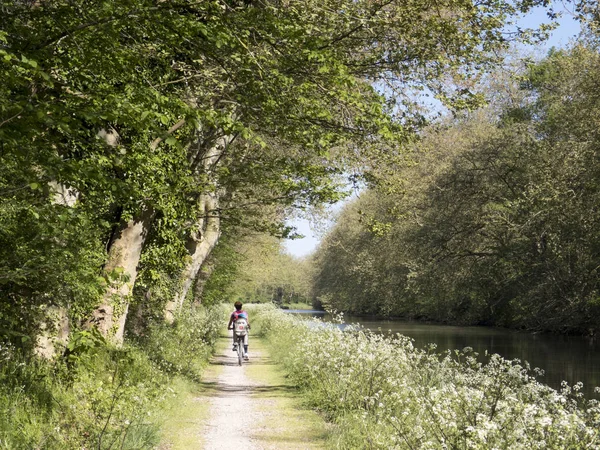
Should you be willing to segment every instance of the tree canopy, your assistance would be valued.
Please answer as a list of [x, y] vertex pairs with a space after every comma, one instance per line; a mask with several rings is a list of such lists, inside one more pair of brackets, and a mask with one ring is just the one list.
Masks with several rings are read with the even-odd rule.
[[517, 15], [546, 0], [412, 1], [379, 0], [165, 1], [141, 0], [71, 2], [66, 0], [0, 2], [0, 150], [1, 246], [0, 255], [1, 329], [34, 336], [48, 306], [63, 308], [74, 324], [96, 324], [102, 332], [120, 339], [132, 297], [140, 307], [153, 295], [155, 307], [179, 308], [222, 231], [249, 228], [281, 234], [287, 210], [339, 199], [338, 177], [353, 166], [365, 173], [398, 157], [422, 119], [412, 110], [413, 91], [427, 88], [439, 98], [460, 107], [477, 104], [480, 99], [468, 89], [479, 72], [497, 60], [497, 51], [508, 44], [507, 26]]

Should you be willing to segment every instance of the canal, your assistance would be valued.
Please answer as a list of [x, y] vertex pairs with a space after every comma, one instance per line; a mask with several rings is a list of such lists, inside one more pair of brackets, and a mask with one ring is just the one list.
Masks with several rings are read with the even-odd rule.
[[[537, 367], [544, 370], [545, 374], [537, 379], [542, 382], [558, 390], [563, 380], [572, 385], [578, 382], [583, 382], [582, 392], [589, 398], [600, 398], [594, 391], [595, 386], [600, 386], [600, 340], [585, 337], [548, 334], [534, 334], [506, 329], [487, 327], [469, 327], [442, 325], [400, 320], [378, 320], [361, 317], [345, 316], [345, 323], [350, 324], [357, 323], [370, 330], [385, 333], [400, 333], [413, 339], [416, 347], [423, 348], [432, 343], [437, 345], [438, 352], [469, 347], [481, 355], [497, 353], [506, 359], [516, 359], [529, 362], [531, 368]], [[323, 312], [313, 311], [291, 310], [290, 313], [321, 317], [325, 321], [330, 321], [331, 317]]]

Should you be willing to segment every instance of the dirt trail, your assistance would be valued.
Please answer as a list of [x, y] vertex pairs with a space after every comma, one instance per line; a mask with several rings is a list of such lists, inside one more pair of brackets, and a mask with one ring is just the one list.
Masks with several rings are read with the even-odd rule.
[[[204, 384], [211, 387], [213, 394], [210, 398], [210, 418], [203, 434], [205, 445], [204, 450], [234, 450], [243, 449], [254, 450], [260, 448], [250, 436], [255, 424], [262, 421], [262, 417], [254, 407], [251, 394], [257, 384], [250, 381], [246, 375], [247, 364], [241, 367], [238, 365], [236, 355], [229, 346], [219, 345], [221, 351], [215, 355], [211, 361], [211, 365], [223, 365], [217, 377], [204, 380]], [[262, 356], [255, 354], [251, 357], [255, 360]]]
[[300, 408], [295, 392], [285, 381], [274, 365], [261, 341], [255, 338], [251, 341], [249, 362], [240, 367], [230, 345], [231, 339], [222, 338], [203, 383], [204, 388], [202, 397], [196, 400], [209, 402], [210, 408], [210, 415], [201, 433], [204, 450], [318, 449], [323, 447], [326, 434], [325, 426], [321, 418], [313, 412]]

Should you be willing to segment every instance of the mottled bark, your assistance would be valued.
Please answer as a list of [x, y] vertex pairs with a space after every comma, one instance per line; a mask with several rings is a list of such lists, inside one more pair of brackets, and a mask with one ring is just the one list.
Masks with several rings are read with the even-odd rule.
[[[57, 346], [64, 346], [68, 344], [70, 328], [68, 314], [68, 308], [64, 306], [49, 305], [44, 309], [42, 318], [39, 325], [39, 332], [36, 338], [34, 352], [39, 356], [48, 359], [52, 359], [55, 355], [57, 350]], [[51, 196], [51, 203], [58, 205], [63, 205], [69, 207], [73, 207], [77, 201], [79, 195], [75, 190], [68, 187], [55, 181], [50, 181], [48, 185]]]
[[104, 268], [106, 274], [109, 281], [109, 285], [104, 295], [102, 303], [93, 311], [92, 316], [88, 321], [86, 325], [97, 327], [101, 334], [117, 345], [122, 344], [125, 324], [129, 308], [129, 301], [137, 275], [137, 268], [143, 247], [154, 213], [151, 208], [147, 208], [138, 216], [128, 222], [123, 223], [110, 244], [107, 261]]
[[[154, 212], [151, 208], [146, 208], [138, 216], [127, 222], [123, 222], [112, 238], [109, 246], [107, 260], [104, 269], [108, 282], [108, 286], [101, 303], [95, 308], [90, 317], [84, 325], [88, 327], [94, 326], [110, 341], [118, 345], [122, 344], [125, 324], [129, 307], [129, 300], [137, 274], [137, 268], [143, 247]], [[105, 141], [108, 146], [115, 147], [119, 145], [120, 138], [115, 129], [100, 129], [97, 135]]]
[[47, 359], [52, 359], [55, 355], [57, 350], [57, 346], [66, 346], [68, 342], [70, 330], [68, 316], [68, 311], [66, 307], [52, 306], [47, 306], [44, 312], [44, 319], [40, 325], [40, 331], [37, 337], [34, 351], [37, 355]]
[[181, 308], [190, 288], [195, 280], [202, 265], [216, 244], [220, 235], [220, 218], [218, 212], [218, 198], [216, 193], [202, 195], [201, 202], [202, 207], [200, 212], [203, 216], [198, 223], [200, 230], [196, 235], [191, 237], [188, 241], [187, 246], [190, 256], [190, 260], [184, 269], [181, 275], [180, 288], [173, 300], [167, 303], [165, 310], [165, 321], [172, 322], [176, 314]]
[[55, 204], [65, 205], [70, 207], [74, 206], [78, 198], [78, 194], [76, 190], [68, 187], [55, 181], [52, 181], [48, 183], [52, 197], [52, 202]]

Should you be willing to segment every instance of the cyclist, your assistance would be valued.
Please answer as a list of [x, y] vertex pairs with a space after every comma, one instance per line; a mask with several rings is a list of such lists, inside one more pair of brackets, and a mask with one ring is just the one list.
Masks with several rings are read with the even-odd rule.
[[[248, 315], [249, 314], [242, 309], [243, 304], [239, 301], [236, 301], [234, 304], [235, 309], [231, 315], [228, 325], [228, 330], [234, 330], [235, 322], [239, 319], [245, 319], [247, 323], [248, 330], [250, 330], [250, 325]], [[248, 333], [245, 334], [244, 341], [244, 359], [249, 361], [248, 348]], [[235, 332], [233, 332], [233, 351], [237, 351], [237, 346]]]

